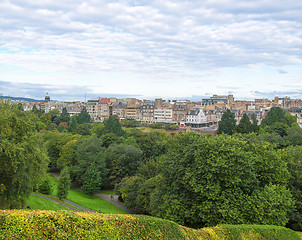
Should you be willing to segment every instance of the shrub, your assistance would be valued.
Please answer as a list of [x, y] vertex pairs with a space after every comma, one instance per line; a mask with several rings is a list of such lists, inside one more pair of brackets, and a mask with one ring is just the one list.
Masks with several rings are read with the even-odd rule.
[[51, 195], [52, 193], [52, 186], [49, 178], [48, 177], [46, 178], [39, 184], [38, 188], [38, 192], [46, 195]]

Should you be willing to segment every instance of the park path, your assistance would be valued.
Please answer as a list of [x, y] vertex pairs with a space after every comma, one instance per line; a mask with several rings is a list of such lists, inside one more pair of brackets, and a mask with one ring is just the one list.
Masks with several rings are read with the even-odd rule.
[[[103, 199], [107, 201], [117, 207], [125, 211], [130, 214], [138, 214], [133, 210], [129, 209], [125, 206], [118, 200], [118, 196], [117, 195], [113, 195], [101, 193], [95, 193], [94, 195]], [[72, 183], [71, 187], [77, 190], [82, 191], [80, 187], [73, 184]], [[52, 175], [57, 179], [59, 179], [59, 173], [53, 172]], [[67, 199], [66, 201], [68, 201]], [[93, 211], [92, 209], [91, 211]]]
[[[73, 206], [74, 206], [74, 207], [86, 212], [97, 212], [97, 211], [84, 207], [75, 203], [71, 201], [66, 199], [62, 199], [62, 201], [63, 201]], [[57, 196], [50, 195], [51, 197], [59, 199], [58, 198]]]
[[47, 197], [46, 196], [35, 193], [31, 193], [31, 195], [37, 196], [44, 199], [54, 202], [69, 209], [74, 211], [78, 211], [78, 209], [72, 207], [61, 202], [55, 200], [55, 199]]
[[133, 210], [129, 209], [125, 206], [118, 200], [118, 196], [117, 195], [113, 195], [101, 193], [95, 193], [94, 195], [103, 199], [109, 202], [119, 208], [125, 211], [130, 214], [138, 214]]

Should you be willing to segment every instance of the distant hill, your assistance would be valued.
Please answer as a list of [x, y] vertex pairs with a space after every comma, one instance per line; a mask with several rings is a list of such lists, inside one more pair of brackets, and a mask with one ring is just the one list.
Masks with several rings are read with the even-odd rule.
[[5, 100], [10, 99], [14, 101], [21, 100], [21, 101], [34, 102], [40, 102], [45, 100], [38, 100], [30, 98], [18, 97], [4, 96], [0, 96], [0, 98], [5, 99]]

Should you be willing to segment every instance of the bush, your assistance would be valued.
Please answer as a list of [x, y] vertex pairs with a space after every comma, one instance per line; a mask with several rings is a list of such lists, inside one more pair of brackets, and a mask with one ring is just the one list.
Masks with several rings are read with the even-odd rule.
[[297, 240], [301, 239], [298, 234], [291, 230], [283, 227], [251, 225], [222, 225], [211, 228], [204, 228], [196, 230], [180, 226], [173, 222], [153, 217], [136, 215], [110, 215], [95, 213], [89, 213], [65, 211], [48, 211], [4, 210], [0, 212], [0, 239], [111, 239], [178, 239], [199, 239], [203, 240], [226, 239], [238, 240], [241, 239], [266, 239], [275, 240], [280, 239], [293, 240]]
[[46, 195], [51, 195], [52, 193], [52, 186], [49, 178], [48, 177], [46, 178], [39, 184], [38, 188], [38, 192]]

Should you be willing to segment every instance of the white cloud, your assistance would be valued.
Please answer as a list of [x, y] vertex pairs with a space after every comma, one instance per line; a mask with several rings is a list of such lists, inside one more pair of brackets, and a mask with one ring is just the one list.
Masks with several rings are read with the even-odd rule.
[[[32, 0], [8, 0], [0, 2], [0, 65], [26, 69], [30, 72], [42, 71], [66, 74], [80, 74], [77, 81], [82, 81], [83, 86], [98, 83], [99, 76], [108, 77], [108, 73], [117, 73], [121, 76], [119, 82], [129, 81], [139, 75], [142, 82], [178, 81], [194, 82], [202, 76], [215, 74], [226, 67], [245, 69], [256, 65], [276, 68], [276, 73], [290, 65], [302, 66], [302, 2], [295, 0], [284, 1], [278, 0], [264, 0], [248, 1], [244, 0], [166, 1], [99, 1], [95, 0], [81, 1], [71, 1], [46, 0], [37, 2]], [[173, 86], [173, 89], [164, 89], [171, 95], [175, 92], [187, 94], [192, 89]], [[29, 76], [23, 78], [17, 75], [5, 80], [0, 74], [2, 80], [28, 82]], [[240, 83], [238, 79], [228, 79], [219, 74], [216, 79], [224, 79], [232, 86]], [[153, 84], [149, 91], [156, 92], [161, 85]], [[82, 79], [82, 74], [89, 74], [89, 83]], [[125, 92], [132, 91], [125, 86]], [[266, 76], [260, 76], [264, 82]]]

